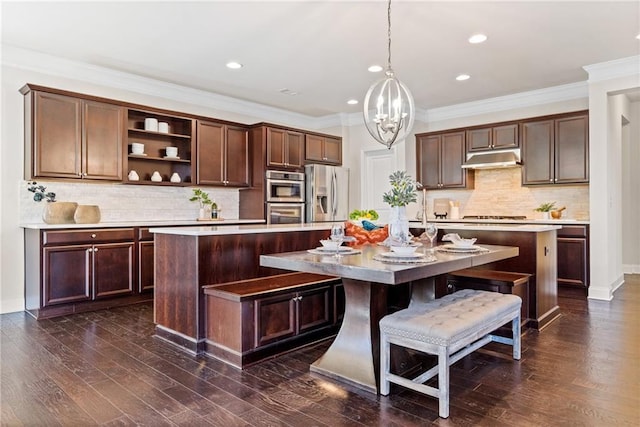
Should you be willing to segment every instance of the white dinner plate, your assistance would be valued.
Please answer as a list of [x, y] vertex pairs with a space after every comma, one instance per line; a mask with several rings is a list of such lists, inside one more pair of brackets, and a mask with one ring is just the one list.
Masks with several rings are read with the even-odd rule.
[[[323, 246], [319, 246], [315, 250], [320, 252], [335, 253], [336, 251], [335, 249], [331, 248], [327, 248]], [[350, 252], [354, 250], [355, 249], [345, 246], [340, 246], [338, 250], [340, 252]]]
[[436, 250], [445, 252], [454, 253], [471, 253], [489, 251], [482, 247], [476, 245], [469, 247], [459, 247], [452, 244], [444, 244], [446, 245], [441, 245], [435, 248]]
[[399, 254], [395, 252], [383, 252], [378, 255], [389, 258], [402, 258], [417, 259], [425, 257], [426, 255], [422, 253], [415, 253], [407, 255], [403, 254]]

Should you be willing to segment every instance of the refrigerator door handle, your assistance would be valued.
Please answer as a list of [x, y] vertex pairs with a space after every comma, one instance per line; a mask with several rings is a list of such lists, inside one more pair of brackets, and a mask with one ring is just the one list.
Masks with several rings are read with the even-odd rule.
[[337, 178], [336, 174], [335, 170], [336, 169], [332, 170], [331, 181], [331, 204], [332, 206], [331, 219], [334, 222], [337, 214], [337, 188], [336, 190]]

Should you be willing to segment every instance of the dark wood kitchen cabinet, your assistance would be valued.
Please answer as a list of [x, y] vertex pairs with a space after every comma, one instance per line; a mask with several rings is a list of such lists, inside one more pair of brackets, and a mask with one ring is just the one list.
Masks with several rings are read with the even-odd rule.
[[256, 346], [262, 346], [281, 339], [302, 334], [310, 330], [328, 326], [333, 323], [332, 300], [333, 290], [331, 286], [323, 286], [317, 288], [284, 294], [278, 296], [256, 299], [255, 306], [256, 332], [257, 331]]
[[465, 132], [460, 130], [455, 132], [420, 134], [416, 136], [416, 161], [417, 179], [426, 189], [473, 188], [473, 176], [461, 167], [465, 158]]
[[478, 128], [471, 128], [466, 131], [466, 146], [467, 152], [477, 152], [504, 149], [519, 148], [518, 123], [508, 123], [506, 124], [496, 125]]
[[589, 229], [588, 225], [563, 225], [561, 229], [557, 231], [557, 255], [558, 275], [557, 279], [558, 285], [584, 289], [586, 291], [589, 286]]
[[21, 91], [25, 97], [25, 172], [27, 179], [44, 177], [51, 178], [63, 178], [122, 181], [123, 161], [122, 154], [123, 146], [124, 108], [117, 105], [55, 93], [44, 91], [35, 86], [26, 85]]
[[138, 274], [138, 293], [152, 292], [154, 288], [154, 247], [153, 234], [149, 232], [149, 228], [145, 227], [138, 228], [137, 258]]
[[133, 228], [116, 228], [112, 229], [99, 229], [25, 230], [25, 262], [28, 267], [25, 270], [25, 294], [26, 310], [39, 319], [104, 308], [149, 299], [149, 296], [139, 296], [136, 288], [135, 241]]
[[305, 164], [312, 164], [317, 163], [333, 165], [342, 165], [342, 141], [340, 138], [334, 137], [310, 134], [305, 134]]
[[539, 120], [524, 122], [521, 125], [523, 166], [522, 171], [522, 185], [576, 184], [589, 182], [589, 149], [588, 126], [588, 112], [583, 112], [554, 116], [549, 116]]
[[247, 128], [219, 123], [199, 120], [197, 124], [197, 184], [202, 185], [218, 185], [234, 187], [248, 187], [250, 183], [248, 132]]
[[301, 132], [271, 127], [266, 127], [266, 167], [278, 169], [300, 169], [303, 167], [304, 151], [304, 134]]

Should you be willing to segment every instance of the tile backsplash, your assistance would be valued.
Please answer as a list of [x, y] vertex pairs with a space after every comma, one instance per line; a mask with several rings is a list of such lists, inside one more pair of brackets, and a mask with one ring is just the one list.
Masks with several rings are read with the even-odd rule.
[[521, 168], [499, 169], [475, 170], [475, 185], [473, 190], [457, 190], [431, 191], [427, 192], [428, 216], [433, 214], [433, 199], [438, 198], [445, 198], [458, 201], [460, 205], [460, 213], [461, 217], [465, 215], [512, 215], [525, 216], [531, 219], [542, 218], [542, 214], [533, 210], [544, 202], [555, 202], [557, 207], [566, 207], [562, 218], [584, 220], [589, 220], [589, 188], [587, 184], [573, 185], [521, 186]]
[[[75, 183], [39, 180], [38, 183], [43, 185], [50, 191], [56, 193], [56, 201], [70, 201], [88, 205], [99, 205], [101, 213], [101, 222], [183, 220], [197, 220], [199, 210], [198, 202], [189, 202], [192, 192], [192, 187], [183, 187], [128, 185], [116, 183], [91, 183], [87, 182]], [[220, 216], [227, 219], [237, 219], [239, 215], [238, 209], [239, 201], [239, 190], [222, 188], [202, 187], [218, 205], [220, 210]], [[27, 181], [21, 181], [20, 204], [21, 223], [42, 223], [43, 202], [38, 203], [33, 200], [33, 194], [27, 190]]]

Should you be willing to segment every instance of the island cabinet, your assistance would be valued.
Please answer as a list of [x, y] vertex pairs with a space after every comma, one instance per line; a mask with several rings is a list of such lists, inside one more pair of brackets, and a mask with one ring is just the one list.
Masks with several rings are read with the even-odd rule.
[[25, 96], [25, 174], [27, 179], [42, 177], [122, 181], [123, 161], [122, 157], [124, 120], [124, 108], [117, 105], [66, 95], [60, 91], [45, 91], [36, 86], [27, 85], [20, 90]]
[[473, 176], [461, 167], [465, 158], [465, 131], [456, 131], [455, 132], [422, 134], [416, 135], [416, 160], [417, 180], [427, 189], [473, 188]]
[[266, 167], [278, 169], [299, 169], [303, 168], [304, 136], [302, 132], [271, 127], [266, 127]]
[[312, 164], [317, 163], [333, 165], [342, 165], [342, 141], [340, 138], [334, 137], [310, 134], [306, 134], [305, 139], [305, 164]]
[[243, 127], [208, 121], [197, 120], [197, 183], [201, 185], [215, 185], [235, 187], [248, 187], [250, 183], [248, 130]]
[[140, 300], [136, 287], [135, 244], [134, 228], [114, 228], [102, 229], [25, 230], [25, 261], [28, 266], [25, 270], [26, 286], [26, 310], [38, 319], [109, 307]]
[[341, 285], [340, 279], [335, 277], [305, 273], [288, 273], [204, 287], [206, 302], [206, 353], [221, 359], [241, 368], [264, 358], [331, 334], [336, 332], [338, 317], [334, 312], [336, 305], [336, 287]]
[[[135, 184], [166, 185], [189, 185], [194, 183], [195, 151], [195, 120], [189, 117], [174, 115], [164, 111], [135, 109], [128, 109], [127, 120], [127, 143], [126, 170], [131, 171], [136, 171], [140, 179], [133, 181], [125, 178], [125, 182]], [[140, 154], [134, 154], [130, 145], [134, 143], [144, 144], [144, 152]], [[177, 156], [170, 156], [165, 149], [169, 147], [177, 148]], [[163, 123], [167, 125], [165, 131], [159, 131], [155, 124]], [[151, 176], [157, 171], [162, 181], [152, 181]], [[171, 182], [171, 176], [179, 176], [179, 182]], [[150, 120], [154, 122], [153, 127], [147, 124]]]
[[523, 122], [521, 125], [523, 166], [522, 171], [522, 185], [572, 184], [589, 182], [589, 156], [588, 125], [588, 111], [563, 115], [545, 117], [538, 120]]
[[588, 225], [563, 225], [561, 229], [557, 232], [558, 272], [557, 285], [582, 289], [586, 291], [589, 286], [589, 232]]
[[519, 148], [518, 123], [507, 123], [505, 124], [495, 125], [486, 127], [476, 128], [471, 128], [466, 131], [466, 146], [467, 152], [477, 152], [504, 149]]

